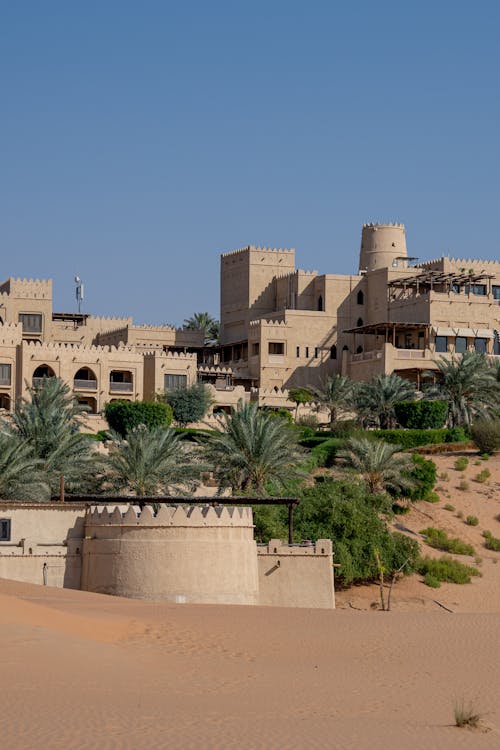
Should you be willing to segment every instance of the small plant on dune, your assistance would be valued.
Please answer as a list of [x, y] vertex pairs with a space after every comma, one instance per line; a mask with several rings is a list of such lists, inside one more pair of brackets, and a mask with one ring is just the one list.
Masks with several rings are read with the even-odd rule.
[[441, 472], [438, 477], [440, 481], [447, 481], [449, 480], [449, 476], [447, 472]]
[[476, 556], [474, 559], [475, 564], [478, 566], [482, 565], [482, 561], [483, 561], [481, 557], [480, 556]]
[[427, 573], [424, 577], [424, 583], [428, 586], [432, 588], [438, 588], [442, 585], [441, 584], [438, 578], [436, 578], [433, 574], [429, 573]]
[[484, 453], [480, 454], [480, 460], [484, 461], [488, 461], [490, 459], [491, 455], [487, 453]]
[[439, 581], [460, 584], [470, 583], [473, 576], [481, 576], [481, 572], [477, 569], [459, 562], [448, 556], [444, 556], [440, 558], [431, 558], [427, 557], [420, 559], [417, 565], [418, 572], [425, 577], [429, 574]]
[[461, 481], [457, 487], [458, 490], [463, 491], [467, 491], [469, 488], [470, 487], [469, 482], [468, 482], [465, 480], [461, 480]]
[[463, 698], [459, 699], [456, 699], [454, 703], [454, 714], [455, 726], [461, 728], [477, 728], [481, 720], [482, 716], [477, 710], [472, 701], [467, 701]]
[[452, 512], [454, 512], [456, 507], [451, 504], [448, 503], [444, 505], [444, 510]]
[[465, 520], [465, 523], [470, 526], [476, 526], [479, 524], [479, 520], [476, 516], [472, 515], [468, 515]]
[[481, 483], [485, 483], [491, 476], [491, 472], [486, 468], [479, 472], [474, 479], [475, 482]]
[[482, 535], [485, 540], [485, 547], [490, 550], [500, 552], [500, 538], [495, 538], [490, 531], [484, 530]]
[[455, 460], [454, 466], [455, 470], [460, 471], [465, 471], [469, 463], [468, 459], [465, 457], [460, 457]]
[[440, 498], [438, 494], [433, 491], [429, 491], [424, 500], [429, 503], [436, 503], [440, 502]]
[[462, 512], [461, 510], [457, 512], [457, 518], [462, 519], [464, 518], [463, 510]]
[[474, 465], [477, 466], [481, 465], [481, 460], [479, 459], [475, 461], [474, 460]]
[[428, 527], [420, 532], [425, 538], [426, 543], [433, 548], [454, 554], [465, 555], [473, 555], [475, 551], [473, 547], [470, 545], [457, 538], [450, 538], [445, 531], [432, 527]]

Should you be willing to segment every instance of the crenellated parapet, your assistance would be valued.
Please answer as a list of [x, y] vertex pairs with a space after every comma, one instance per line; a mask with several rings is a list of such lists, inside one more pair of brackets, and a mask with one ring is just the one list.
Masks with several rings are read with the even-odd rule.
[[20, 344], [22, 340], [22, 323], [0, 323], [0, 345], [5, 346], [16, 346]]
[[60, 353], [64, 352], [84, 355], [87, 354], [111, 354], [120, 353], [127, 357], [132, 356], [135, 358], [141, 356], [134, 347], [130, 347], [123, 345], [114, 346], [102, 345], [90, 345], [67, 342], [55, 342], [23, 341], [22, 344], [24, 349], [29, 353], [38, 354], [42, 352], [54, 353]]
[[52, 280], [48, 279], [18, 278], [10, 277], [0, 285], [0, 293], [5, 294], [10, 297], [23, 298], [52, 300]]
[[272, 248], [250, 245], [239, 249], [238, 249], [224, 253], [220, 256], [223, 258], [233, 257], [239, 255], [245, 254], [249, 252], [255, 252], [268, 254], [273, 255], [285, 254], [290, 255], [294, 255], [296, 249], [292, 248]]
[[88, 528], [96, 526], [127, 526], [170, 527], [174, 526], [186, 528], [193, 527], [221, 527], [228, 526], [253, 527], [252, 509], [248, 507], [212, 506], [187, 506], [183, 505], [173, 506], [161, 504], [157, 509], [150, 505], [145, 505], [142, 509], [135, 505], [131, 505], [125, 510], [121, 507], [117, 506], [113, 508], [97, 506], [87, 512], [85, 523]]
[[182, 352], [172, 352], [168, 351], [152, 350], [154, 351], [143, 352], [144, 359], [166, 360], [164, 361], [179, 360], [186, 360], [190, 362], [197, 362], [197, 355], [194, 351], [193, 353], [189, 352], [184, 353]]

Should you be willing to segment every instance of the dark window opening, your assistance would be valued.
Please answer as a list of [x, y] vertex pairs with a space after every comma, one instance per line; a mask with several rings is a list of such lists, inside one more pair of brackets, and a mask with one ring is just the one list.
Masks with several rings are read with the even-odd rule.
[[336, 360], [337, 358], [337, 349], [336, 345], [332, 345], [330, 349], [330, 359]]
[[187, 387], [187, 375], [183, 374], [172, 373], [168, 373], [164, 375], [164, 390], [173, 390]]
[[357, 323], [357, 327], [359, 327], [363, 326], [363, 320], [362, 318], [358, 318]]
[[8, 386], [11, 385], [11, 364], [0, 364], [0, 385], [4, 385]]
[[42, 314], [27, 314], [19, 313], [19, 321], [22, 325], [23, 333], [42, 333]]
[[458, 337], [457, 335], [455, 342], [455, 352], [458, 353], [465, 353], [467, 350], [467, 338], [465, 337]]
[[305, 350], [305, 357], [308, 358], [309, 356], [309, 347], [306, 347]]
[[447, 337], [445, 336], [436, 336], [435, 343], [435, 351], [438, 353], [446, 353], [447, 351]]
[[322, 311], [324, 310], [323, 303], [323, 297], [320, 295], [318, 298], [317, 309], [318, 311]]
[[500, 300], [500, 285], [493, 285], [492, 288], [492, 294], [494, 299], [499, 300]]
[[318, 355], [319, 349], [320, 348], [316, 347], [314, 349], [314, 358], [318, 358]]
[[259, 354], [260, 347], [259, 342], [255, 343], [252, 343], [252, 356], [258, 356]]
[[363, 291], [359, 290], [357, 294], [357, 304], [362, 305], [364, 304], [364, 295]]
[[474, 343], [474, 347], [476, 352], [485, 354], [487, 350], [487, 340], [484, 338], [475, 338]]
[[361, 345], [357, 347], [356, 352], [357, 354], [361, 354], [363, 352], [363, 348]]
[[0, 541], [7, 542], [11, 540], [11, 519], [0, 519]]
[[284, 342], [269, 342], [268, 347], [268, 353], [271, 355], [278, 355], [283, 356], [284, 354]]
[[299, 358], [300, 358], [300, 348], [298, 345], [296, 348], [296, 357]]

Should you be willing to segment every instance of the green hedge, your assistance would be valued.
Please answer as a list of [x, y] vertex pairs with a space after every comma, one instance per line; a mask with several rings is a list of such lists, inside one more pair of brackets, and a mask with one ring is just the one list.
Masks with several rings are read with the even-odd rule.
[[456, 427], [448, 429], [406, 430], [376, 430], [370, 431], [370, 434], [389, 443], [399, 445], [404, 449], [408, 449], [420, 446], [426, 445], [459, 442], [465, 442], [469, 439], [464, 428]]
[[329, 438], [312, 448], [311, 454], [316, 460], [316, 465], [320, 467], [329, 467], [333, 465], [337, 452], [345, 446], [345, 441], [340, 439]]
[[439, 400], [431, 401], [423, 400], [417, 401], [403, 401], [395, 404], [395, 411], [396, 417], [399, 423], [403, 428], [414, 429], [435, 429], [442, 428], [445, 422], [448, 411], [448, 406], [447, 402]]
[[179, 435], [181, 439], [191, 442], [205, 442], [211, 435], [216, 434], [216, 431], [207, 429], [185, 428], [175, 428], [175, 432]]
[[124, 400], [118, 400], [106, 404], [104, 412], [110, 428], [116, 431], [123, 437], [134, 428], [140, 425], [144, 425], [149, 429], [153, 429], [159, 427], [166, 427], [170, 425], [173, 417], [172, 409], [169, 404], [154, 402], [135, 402]]

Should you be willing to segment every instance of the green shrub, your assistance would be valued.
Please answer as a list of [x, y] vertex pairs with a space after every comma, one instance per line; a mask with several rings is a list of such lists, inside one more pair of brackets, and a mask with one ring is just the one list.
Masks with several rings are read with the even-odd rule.
[[492, 456], [488, 453], [482, 453], [480, 456], [480, 460], [484, 461], [488, 461], [491, 457]]
[[383, 440], [392, 444], [397, 444], [401, 446], [403, 450], [435, 444], [440, 444], [467, 441], [467, 434], [463, 428], [453, 428], [451, 429], [403, 430], [373, 430], [369, 431], [368, 435]]
[[467, 458], [465, 457], [460, 457], [455, 460], [454, 466], [455, 470], [460, 471], [464, 471], [468, 466], [469, 462]]
[[485, 483], [491, 476], [491, 472], [486, 468], [477, 474], [473, 481], [475, 481], [479, 483]]
[[438, 588], [442, 585], [441, 584], [438, 578], [436, 578], [433, 574], [429, 573], [427, 573], [424, 577], [424, 583], [428, 586], [434, 588]]
[[[435, 463], [431, 460], [427, 459], [423, 456], [418, 454], [412, 454], [412, 461], [415, 467], [407, 473], [415, 480], [415, 487], [404, 495], [413, 500], [423, 500], [428, 498], [434, 487], [436, 482], [437, 471]], [[440, 501], [438, 498], [435, 502]]]
[[299, 443], [301, 446], [311, 450], [317, 446], [321, 445], [329, 439], [327, 435], [322, 437], [315, 435], [313, 436], [307, 436], [300, 440]]
[[430, 429], [442, 428], [445, 422], [448, 411], [448, 406], [447, 402], [438, 400], [435, 401], [423, 400], [417, 401], [405, 401], [396, 403], [394, 408], [397, 420], [404, 428], [423, 430]]
[[366, 431], [362, 431], [361, 431], [357, 423], [353, 420], [343, 420], [336, 422], [334, 428], [331, 433], [331, 437], [342, 438], [346, 439], [358, 433], [363, 432], [364, 435]]
[[471, 429], [471, 435], [474, 442], [482, 453], [486, 453], [490, 454], [500, 450], [500, 419], [494, 419], [492, 420], [480, 420], [474, 423]]
[[440, 498], [437, 492], [431, 491], [425, 496], [424, 501], [430, 503], [435, 503], [433, 504], [440, 502]]
[[449, 480], [449, 476], [447, 472], [441, 472], [438, 477], [440, 481], [447, 481]]
[[457, 538], [449, 538], [446, 532], [443, 530], [432, 527], [428, 527], [420, 532], [425, 538], [426, 543], [430, 546], [437, 549], [454, 554], [467, 555], [474, 555], [476, 550], [470, 545]]
[[311, 452], [316, 459], [318, 467], [331, 467], [334, 463], [337, 452], [344, 447], [345, 441], [340, 439], [328, 438], [328, 439], [315, 446]]
[[461, 480], [458, 486], [456, 487], [461, 491], [467, 491], [469, 488], [470, 487], [469, 482], [468, 482], [465, 480]]
[[417, 565], [418, 572], [425, 577], [429, 574], [439, 581], [461, 584], [470, 583], [472, 576], [481, 576], [481, 573], [477, 569], [459, 562], [448, 556], [444, 556], [440, 558], [434, 558], [426, 557], [420, 560]]
[[494, 537], [490, 531], [484, 531], [482, 535], [485, 540], [485, 547], [490, 550], [495, 551], [500, 551], [500, 538]]
[[205, 442], [209, 439], [211, 435], [216, 434], [216, 431], [208, 429], [188, 428], [184, 428], [178, 427], [174, 430], [180, 437], [183, 440], [196, 443]]
[[452, 512], [454, 512], [456, 507], [451, 504], [448, 503], [444, 505], [444, 510]]
[[140, 425], [144, 425], [149, 429], [170, 426], [172, 419], [172, 409], [168, 404], [155, 402], [118, 400], [106, 404], [104, 412], [110, 428], [116, 431], [123, 437], [131, 430]]
[[313, 431], [317, 430], [318, 424], [318, 417], [314, 414], [309, 414], [307, 415], [302, 415], [298, 418], [297, 423], [298, 425], [309, 428]]
[[470, 515], [468, 515], [465, 520], [465, 523], [470, 526], [476, 526], [479, 524], [479, 520], [476, 516]]
[[180, 426], [187, 426], [188, 424], [201, 421], [206, 415], [211, 403], [211, 397], [210, 392], [206, 384], [200, 382], [187, 387], [182, 387], [167, 391], [161, 398], [165, 400], [172, 407], [174, 419]]
[[[285, 420], [290, 425], [294, 424], [294, 420], [292, 411], [283, 407], [273, 408], [263, 407], [265, 411], [266, 411], [273, 417], [281, 418]], [[193, 421], [199, 421], [197, 420], [190, 420]]]

